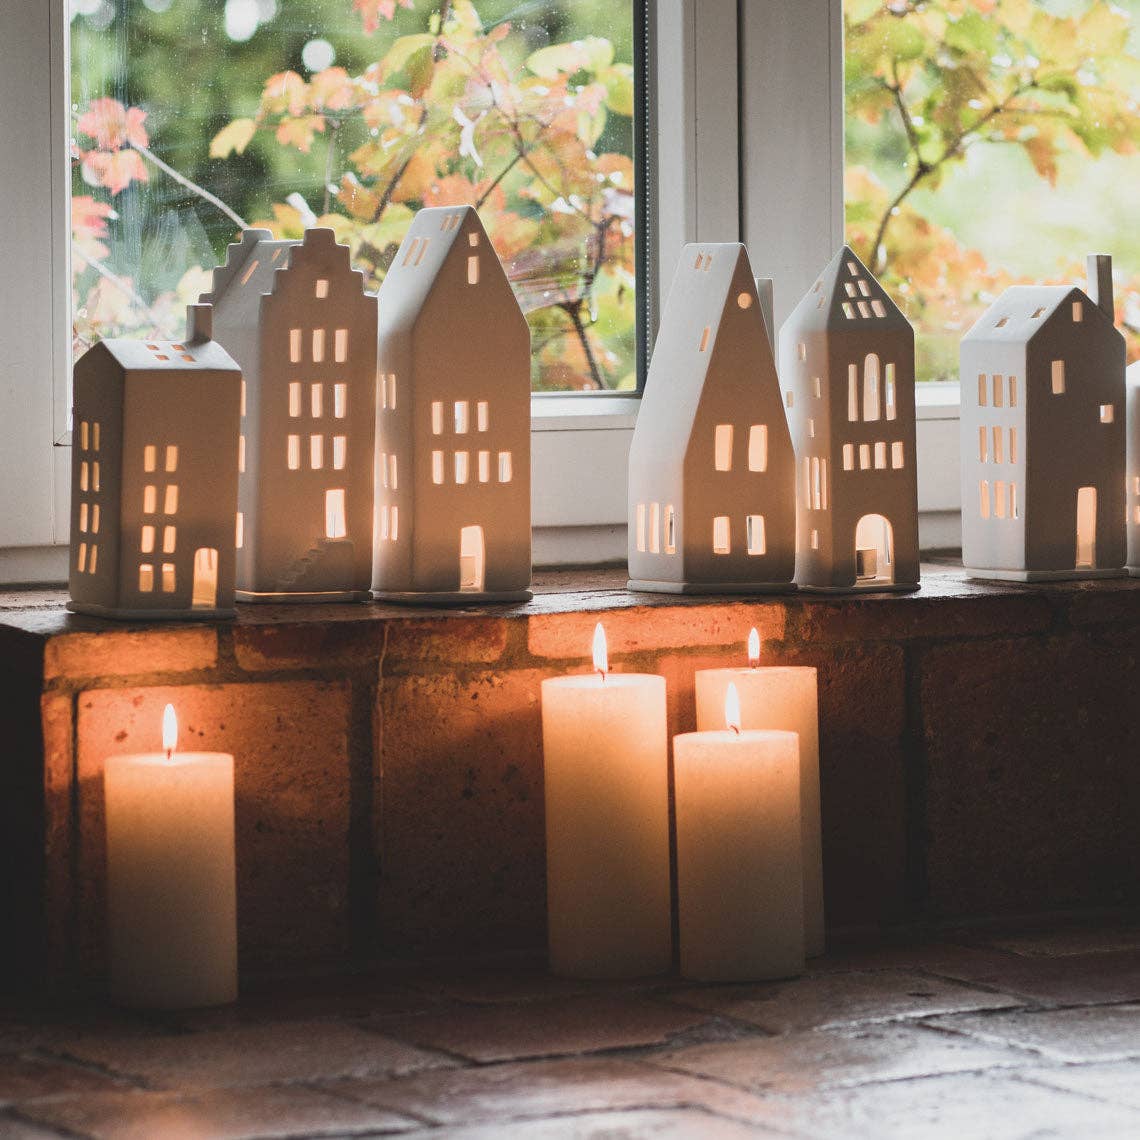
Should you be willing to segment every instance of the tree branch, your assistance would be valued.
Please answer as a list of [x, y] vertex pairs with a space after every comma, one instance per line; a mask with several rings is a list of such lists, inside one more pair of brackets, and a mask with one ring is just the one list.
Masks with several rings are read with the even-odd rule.
[[249, 228], [248, 223], [222, 200], [172, 167], [161, 159], [148, 148], [140, 144], [133, 142], [129, 144], [144, 158], [166, 174], [176, 182], [211, 204], [243, 230]]

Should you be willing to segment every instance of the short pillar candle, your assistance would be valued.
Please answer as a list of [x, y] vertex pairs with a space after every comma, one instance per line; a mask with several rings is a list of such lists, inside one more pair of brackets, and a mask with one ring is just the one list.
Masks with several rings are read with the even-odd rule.
[[760, 666], [760, 638], [754, 628], [748, 639], [749, 667], [697, 671], [695, 682], [698, 731], [722, 726], [728, 684], [735, 684], [739, 693], [742, 729], [794, 731], [799, 737], [799, 763], [801, 787], [801, 818], [806, 952], [809, 958], [824, 954], [825, 942], [819, 746], [818, 678], [815, 667]]
[[690, 733], [674, 737], [674, 763], [681, 974], [692, 980], [727, 982], [793, 977], [803, 972], [805, 958], [798, 741], [792, 732], [741, 730], [737, 691], [731, 683], [726, 693], [725, 730]]
[[117, 1001], [140, 1008], [173, 1009], [224, 1004], [237, 999], [237, 963], [233, 756], [228, 754], [175, 752], [177, 728], [173, 707], [167, 705], [163, 727], [163, 753], [112, 756], [106, 760], [104, 772], [107, 859], [108, 939], [111, 995]]
[[595, 674], [546, 679], [542, 684], [542, 706], [547, 852], [547, 893], [550, 966], [554, 973], [580, 977], [607, 978], [647, 976], [667, 972], [672, 958], [666, 705], [666, 684], [662, 676], [608, 673], [604, 635], [599, 624], [595, 633]]

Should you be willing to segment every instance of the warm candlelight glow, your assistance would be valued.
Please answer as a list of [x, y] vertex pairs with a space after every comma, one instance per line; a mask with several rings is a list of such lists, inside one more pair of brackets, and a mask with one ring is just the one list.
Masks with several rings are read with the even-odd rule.
[[602, 624], [598, 622], [595, 629], [593, 643], [593, 661], [595, 670], [604, 676], [608, 671], [608, 655], [606, 638]]
[[748, 639], [747, 649], [750, 668], [757, 668], [759, 664], [761, 641], [757, 630], [755, 627], [751, 629]]
[[738, 734], [741, 729], [741, 713], [739, 693], [735, 684], [731, 682], [727, 687], [725, 699], [725, 721], [727, 727]]
[[162, 733], [163, 749], [168, 755], [172, 754], [176, 747], [178, 734], [178, 726], [176, 713], [172, 704], [166, 704], [163, 716]]

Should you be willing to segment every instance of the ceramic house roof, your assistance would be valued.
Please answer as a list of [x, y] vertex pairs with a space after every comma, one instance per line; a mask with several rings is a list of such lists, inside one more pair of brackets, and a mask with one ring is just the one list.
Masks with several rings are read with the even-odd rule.
[[504, 289], [502, 296], [512, 298], [512, 308], [518, 309], [513, 291], [476, 209], [472, 206], [424, 208], [417, 213], [379, 290], [381, 331], [391, 330], [413, 324], [429, 298], [453, 251], [459, 258], [480, 252], [482, 280], [489, 281], [488, 274], [497, 274]]
[[844, 246], [829, 263], [796, 307], [787, 322], [790, 327], [806, 330], [854, 331], [891, 330], [910, 328], [906, 318], [887, 292], [849, 246]]
[[195, 342], [185, 341], [162, 341], [115, 338], [99, 342], [94, 348], [103, 350], [125, 371], [241, 371], [240, 367], [219, 343], [212, 340]]
[[1011, 286], [991, 305], [964, 337], [963, 341], [1002, 344], [1028, 344], [1059, 312], [1068, 323], [1072, 321], [1072, 303], [1083, 304], [1083, 319], [1087, 321], [1099, 320], [1100, 326], [1120, 335], [1108, 317], [1083, 289], [1075, 286], [1037, 286]]
[[[200, 302], [227, 309], [227, 319], [255, 325], [259, 319], [261, 298], [276, 291], [279, 280], [279, 273], [304, 266], [304, 253], [322, 251], [329, 247], [342, 251], [343, 271], [352, 273], [360, 279], [360, 289], [364, 290], [363, 274], [352, 268], [348, 247], [337, 244], [332, 229], [317, 227], [305, 231], [304, 239], [274, 239], [269, 230], [253, 229], [243, 231], [240, 241], [227, 246], [226, 264], [214, 268], [213, 290], [200, 296]], [[323, 266], [314, 276], [326, 275], [328, 270]]]
[[[663, 401], [671, 405], [671, 411], [657, 437], [663, 456], [685, 449], [692, 433], [710, 372], [716, 358], [717, 341], [729, 306], [735, 307], [735, 296], [743, 288], [755, 293], [755, 284], [745, 247], [737, 243], [714, 245], [701, 243], [684, 246], [682, 258], [711, 257], [707, 270], [700, 271], [704, 277], [697, 304], [691, 304], [691, 295], [684, 296], [685, 312], [674, 312], [670, 303], [662, 315], [661, 330], [653, 353], [667, 361], [665, 382], [654, 385], [652, 368], [642, 401]], [[755, 366], [757, 384], [763, 382], [762, 371], [768, 361], [773, 401], [779, 400], [774, 361], [759, 306], [754, 296], [751, 310], [755, 317], [753, 332], [757, 339]], [[709, 342], [703, 352], [700, 348], [700, 338], [693, 333], [709, 327]]]

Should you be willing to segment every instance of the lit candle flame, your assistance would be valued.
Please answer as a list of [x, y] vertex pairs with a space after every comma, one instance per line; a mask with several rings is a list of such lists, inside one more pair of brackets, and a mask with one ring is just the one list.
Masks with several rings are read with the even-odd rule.
[[739, 694], [735, 683], [729, 683], [725, 698], [725, 720], [727, 728], [738, 734], [741, 730], [741, 715]]
[[747, 649], [750, 668], [757, 668], [759, 664], [761, 641], [757, 630], [755, 627], [751, 629], [748, 639]]
[[595, 670], [604, 677], [608, 671], [608, 655], [606, 638], [602, 624], [598, 622], [595, 628], [593, 642], [593, 662]]
[[178, 732], [178, 725], [176, 713], [172, 704], [166, 704], [163, 716], [162, 733], [163, 748], [168, 757], [172, 755], [177, 744]]

